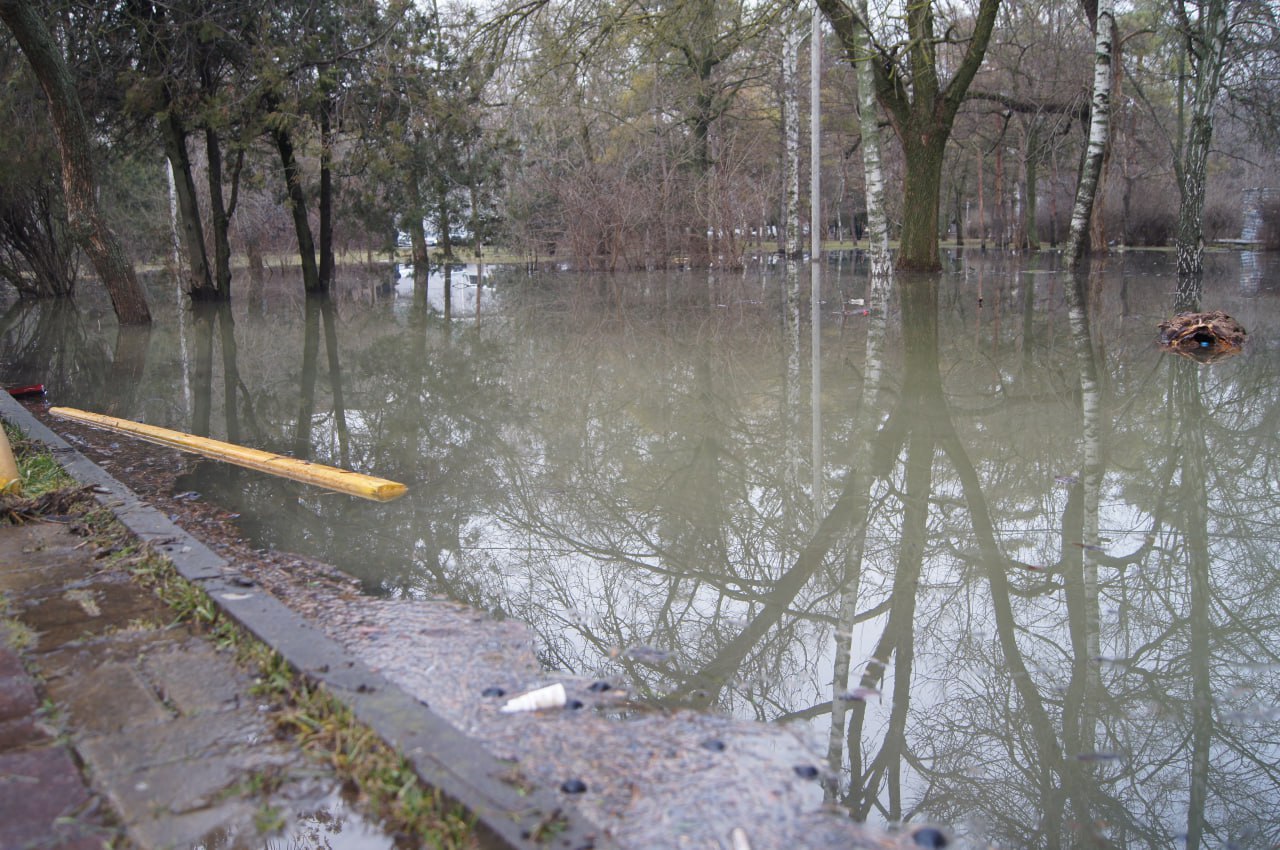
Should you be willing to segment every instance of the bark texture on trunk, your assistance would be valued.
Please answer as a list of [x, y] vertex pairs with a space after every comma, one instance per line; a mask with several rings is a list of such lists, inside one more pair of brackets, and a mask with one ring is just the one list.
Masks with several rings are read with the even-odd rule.
[[1213, 109], [1219, 93], [1226, 60], [1230, 26], [1226, 0], [1213, 0], [1201, 10], [1201, 18], [1193, 24], [1183, 10], [1181, 17], [1191, 59], [1192, 97], [1190, 123], [1180, 156], [1175, 162], [1180, 198], [1176, 236], [1177, 270], [1180, 277], [1200, 276], [1203, 269], [1203, 217], [1208, 159], [1213, 130]]
[[274, 136], [281, 159], [288, 193], [290, 209], [293, 219], [297, 238], [305, 292], [309, 294], [321, 293], [325, 291], [317, 266], [315, 245], [307, 213], [305, 193], [301, 184], [300, 167], [295, 156], [291, 136], [286, 129], [276, 129]]
[[1088, 143], [1079, 181], [1071, 221], [1066, 253], [1068, 267], [1074, 269], [1086, 252], [1091, 218], [1101, 180], [1103, 164], [1110, 141], [1112, 65], [1115, 28], [1114, 15], [1114, 0], [1098, 0], [1095, 40], [1095, 60]]
[[[223, 194], [223, 176], [221, 144], [217, 131], [206, 127], [206, 149], [208, 161], [208, 183], [215, 258], [214, 283], [217, 300], [230, 300], [231, 269], [230, 271], [231, 255], [229, 243], [229, 232], [230, 217], [234, 208], [236, 194], [233, 188], [231, 205], [225, 202]], [[238, 180], [239, 166], [232, 168], [234, 186]]]
[[83, 113], [73, 81], [50, 32], [33, 4], [24, 0], [0, 0], [0, 18], [10, 29], [31, 66], [46, 96], [60, 156], [64, 192], [70, 231], [84, 249], [110, 296], [117, 319], [122, 324], [148, 324], [151, 318], [144, 292], [120, 243], [98, 209], [88, 123]]
[[784, 39], [782, 65], [782, 104], [785, 147], [784, 156], [784, 168], [783, 253], [791, 259], [800, 255], [799, 190], [800, 127], [798, 86], [797, 81], [800, 34], [798, 24], [793, 21], [788, 24], [788, 30]]
[[[883, 106], [904, 152], [904, 216], [897, 267], [909, 270], [940, 270], [938, 222], [940, 177], [943, 154], [959, 108], [983, 60], [994, 26], [1000, 0], [981, 0], [973, 20], [973, 30], [951, 79], [944, 84], [939, 77], [933, 1], [924, 0], [906, 5], [907, 45], [876, 46], [870, 64], [879, 103]], [[843, 0], [816, 0], [854, 67], [867, 58], [867, 44], [874, 44], [868, 15]]]

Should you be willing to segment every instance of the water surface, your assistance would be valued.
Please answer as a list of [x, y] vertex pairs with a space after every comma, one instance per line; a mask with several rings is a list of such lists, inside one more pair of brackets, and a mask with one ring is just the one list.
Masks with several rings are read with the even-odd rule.
[[546, 666], [624, 681], [649, 700], [808, 724], [833, 767], [828, 796], [860, 820], [944, 822], [974, 840], [1012, 846], [1274, 846], [1280, 839], [1280, 582], [1276, 581], [1280, 404], [1275, 257], [1211, 254], [1200, 306], [1232, 313], [1251, 333], [1243, 354], [1208, 365], [1160, 351], [1155, 326], [1176, 309], [1171, 255], [1124, 253], [1094, 272], [1084, 304], [1054, 259], [969, 254], [951, 257], [942, 276], [898, 279], [904, 298], [869, 306], [863, 267], [849, 254], [823, 260], [816, 310], [807, 265], [790, 285], [783, 266], [603, 277], [498, 271], [455, 276], [448, 321], [438, 279], [425, 292], [399, 273], [348, 270], [333, 303], [308, 302], [284, 273], [237, 297], [230, 312], [180, 310], [172, 281], [153, 281], [154, 329], [118, 332], [104, 307], [86, 296], [78, 311], [16, 304], [4, 318], [1, 357], [6, 384], [44, 381], [54, 402], [263, 447], [406, 482], [410, 494], [390, 504], [374, 504], [210, 462], [194, 463], [182, 486], [241, 515], [242, 529], [262, 545], [314, 554], [360, 577], [370, 592], [396, 596], [446, 595], [533, 625]]

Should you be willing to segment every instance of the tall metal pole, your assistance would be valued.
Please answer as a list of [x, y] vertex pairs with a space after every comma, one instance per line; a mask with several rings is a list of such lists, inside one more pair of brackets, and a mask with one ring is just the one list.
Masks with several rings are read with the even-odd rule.
[[810, 155], [811, 184], [810, 189], [811, 213], [810, 221], [811, 239], [811, 258], [816, 262], [821, 255], [821, 195], [820, 191], [821, 179], [821, 118], [820, 101], [821, 79], [821, 12], [815, 2], [812, 14], [810, 45], [810, 73], [811, 81], [810, 104], [810, 130], [811, 134]]
[[811, 462], [814, 511], [814, 526], [820, 523], [825, 510], [825, 485], [823, 440], [821, 410], [821, 237], [822, 231], [820, 187], [821, 183], [821, 131], [820, 108], [821, 70], [821, 13], [815, 2], [812, 15], [810, 41], [810, 74], [811, 78], [810, 109], [811, 138], [810, 157], [811, 184], [810, 189], [811, 213], [810, 220], [811, 242], [810, 260], [811, 278], [811, 340], [812, 374], [811, 388], [812, 456]]

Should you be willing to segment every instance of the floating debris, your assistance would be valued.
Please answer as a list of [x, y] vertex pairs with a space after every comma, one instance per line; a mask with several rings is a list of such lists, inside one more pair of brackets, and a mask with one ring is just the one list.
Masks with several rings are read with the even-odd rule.
[[1247, 332], [1235, 319], [1221, 311], [1205, 312], [1181, 312], [1158, 326], [1160, 332], [1159, 341], [1161, 346], [1170, 351], [1207, 364], [1221, 359], [1240, 354]]
[[730, 832], [732, 850], [751, 850], [751, 846], [744, 828], [736, 827]]
[[38, 383], [28, 385], [11, 387], [7, 388], [8, 393], [14, 398], [34, 396], [44, 396], [46, 391], [43, 384]]
[[499, 710], [504, 713], [511, 713], [564, 707], [567, 702], [567, 696], [563, 684], [558, 682], [552, 685], [534, 690], [508, 700]]

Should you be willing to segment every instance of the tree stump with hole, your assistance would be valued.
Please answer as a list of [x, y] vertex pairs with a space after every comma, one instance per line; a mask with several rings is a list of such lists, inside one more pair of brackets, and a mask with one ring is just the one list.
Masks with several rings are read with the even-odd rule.
[[1174, 353], [1189, 357], [1203, 363], [1208, 363], [1239, 354], [1248, 333], [1235, 319], [1221, 311], [1208, 312], [1182, 312], [1159, 324], [1161, 346]]

